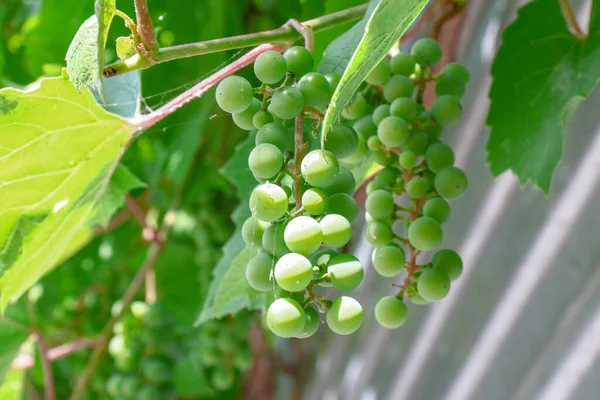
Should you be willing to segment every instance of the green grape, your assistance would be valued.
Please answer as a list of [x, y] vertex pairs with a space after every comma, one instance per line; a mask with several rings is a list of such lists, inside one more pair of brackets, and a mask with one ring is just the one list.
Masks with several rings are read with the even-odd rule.
[[399, 275], [405, 266], [405, 255], [404, 250], [400, 247], [388, 245], [375, 249], [372, 255], [372, 261], [374, 269], [376, 270], [378, 274], [384, 277], [393, 277]]
[[329, 199], [328, 214], [338, 214], [344, 216], [352, 225], [357, 220], [359, 213], [359, 208], [357, 203], [351, 195], [344, 193], [336, 193], [338, 194], [331, 195]]
[[321, 74], [316, 72], [312, 72], [304, 75], [298, 82], [297, 86], [303, 96], [305, 105], [312, 106], [319, 108], [323, 108], [327, 106], [330, 96], [330, 88], [329, 83], [325, 77]]
[[283, 217], [288, 210], [288, 197], [284, 190], [280, 186], [269, 183], [258, 185], [252, 192], [249, 201], [249, 207], [253, 215], [259, 220], [267, 222], [273, 222]]
[[422, 272], [417, 281], [417, 290], [422, 298], [428, 301], [436, 301], [440, 300], [446, 296], [450, 289], [451, 283], [450, 279], [444, 270], [432, 268]]
[[390, 329], [395, 329], [403, 325], [406, 320], [408, 310], [406, 304], [401, 300], [392, 296], [385, 296], [378, 301], [375, 307], [375, 317], [378, 323], [385, 328]]
[[369, 74], [365, 79], [368, 84], [375, 85], [381, 85], [385, 83], [389, 79], [391, 75], [391, 71], [390, 60], [387, 58], [383, 58], [375, 67]]
[[408, 238], [411, 244], [418, 250], [425, 251], [433, 250], [441, 244], [443, 237], [443, 232], [439, 222], [432, 218], [428, 217], [419, 217], [410, 223], [408, 230]]
[[348, 156], [344, 158], [344, 162], [348, 165], [354, 166], [358, 166], [363, 163], [364, 160], [368, 154], [368, 149], [366, 144], [366, 140], [364, 138], [362, 134], [357, 132], [358, 143], [356, 149], [353, 153]]
[[422, 66], [432, 66], [438, 63], [441, 58], [442, 53], [441, 49], [439, 45], [435, 40], [428, 38], [421, 38], [415, 42], [412, 46], [411, 50], [411, 54], [416, 62]]
[[273, 289], [273, 283], [271, 280], [271, 270], [275, 264], [275, 260], [270, 254], [262, 253], [253, 257], [248, 263], [245, 274], [249, 285], [257, 291], [266, 292]]
[[295, 337], [302, 338], [307, 338], [313, 336], [317, 331], [319, 327], [320, 323], [320, 318], [318, 312], [314, 308], [310, 307], [305, 310], [305, 320], [304, 327], [300, 333]]
[[391, 105], [383, 104], [375, 108], [372, 115], [373, 122], [377, 125], [379, 125], [383, 119], [391, 115], [390, 106]]
[[334, 250], [330, 249], [321, 249], [312, 255], [310, 259], [311, 263], [316, 266], [320, 267], [327, 266], [329, 263], [332, 257], [336, 255], [338, 253]]
[[331, 152], [339, 159], [345, 158], [353, 154], [358, 145], [358, 137], [356, 133], [352, 128], [338, 124], [339, 125], [334, 125], [327, 135], [325, 143], [325, 149]]
[[434, 184], [435, 174], [431, 171], [427, 169], [421, 172], [421, 176], [428, 184], [428, 189], [430, 190], [434, 188]]
[[266, 321], [269, 328], [274, 334], [280, 337], [287, 338], [297, 336], [302, 333], [305, 323], [305, 312], [298, 303], [294, 300], [286, 298], [279, 298], [272, 303], [268, 308], [266, 316]]
[[233, 335], [226, 333], [222, 333], [216, 337], [216, 345], [219, 350], [225, 354], [230, 354], [235, 351], [238, 346], [237, 339]]
[[388, 80], [384, 86], [383, 94], [386, 101], [392, 103], [396, 99], [401, 97], [405, 97], [409, 98], [412, 97], [414, 88], [411, 79], [405, 76], [401, 75], [394, 75]]
[[251, 216], [246, 220], [242, 226], [242, 236], [245, 243], [250, 246], [257, 248], [261, 248], [263, 235], [265, 231], [269, 226], [269, 224], [260, 220], [253, 216]]
[[426, 127], [425, 125], [424, 132], [433, 140], [438, 139], [443, 130], [443, 128], [433, 120], [430, 120]]
[[411, 169], [415, 167], [417, 163], [417, 156], [414, 152], [410, 151], [404, 151], [400, 154], [399, 158], [399, 162], [401, 167], [405, 169]]
[[468, 181], [465, 173], [461, 169], [454, 167], [448, 167], [441, 170], [436, 174], [434, 184], [435, 189], [441, 197], [447, 200], [454, 200], [462, 197], [468, 186]]
[[427, 150], [425, 156], [429, 168], [432, 172], [436, 173], [440, 171], [441, 169], [452, 166], [454, 164], [455, 158], [453, 150], [446, 144], [441, 142], [437, 142], [430, 145]]
[[462, 98], [465, 93], [465, 84], [460, 79], [450, 75], [446, 76], [443, 76], [438, 79], [436, 83], [435, 90], [436, 96], [449, 95], [454, 96], [458, 98]]
[[140, 368], [143, 376], [150, 382], [159, 384], [168, 382], [171, 379], [172, 371], [171, 365], [170, 365], [164, 360], [157, 358], [143, 358], [140, 364]]
[[327, 210], [328, 202], [328, 197], [324, 190], [316, 188], [312, 188], [307, 190], [306, 190], [302, 196], [302, 206], [309, 214], [314, 215], [318, 215], [322, 214]]
[[253, 90], [251, 85], [245, 78], [238, 76], [229, 76], [222, 80], [218, 85], [216, 91], [216, 100], [220, 108], [229, 113], [239, 113], [244, 111], [251, 105], [253, 98]]
[[119, 374], [111, 374], [106, 383], [106, 390], [108, 394], [115, 397], [119, 396], [121, 392], [121, 387], [122, 379], [123, 375]]
[[469, 82], [470, 78], [470, 74], [468, 70], [464, 65], [457, 63], [449, 63], [444, 66], [440, 72], [441, 76], [452, 76], [457, 78], [461, 80], [465, 85]]
[[259, 55], [254, 62], [254, 72], [257, 78], [262, 82], [268, 84], [274, 84], [282, 80], [285, 76], [287, 69], [287, 64], [285, 58], [278, 52], [270, 50]]
[[144, 322], [147, 318], [150, 308], [150, 306], [146, 303], [142, 301], [135, 301], [130, 305], [130, 309], [133, 316], [135, 318], [139, 321]]
[[366, 191], [367, 195], [369, 195], [373, 192], [377, 190], [384, 190], [390, 187], [390, 185], [385, 182], [377, 180], [372, 180], [374, 181], [369, 182], [366, 187]]
[[[202, 363], [207, 366], [215, 366], [222, 362], [224, 357], [219, 350], [213, 347], [205, 347], [203, 350], [201, 355]], [[212, 337], [210, 343], [215, 340]]]
[[362, 117], [366, 114], [367, 108], [367, 104], [365, 99], [362, 93], [358, 92], [354, 94], [354, 95], [351, 101], [342, 112], [343, 117], [350, 120], [354, 120]]
[[264, 125], [258, 129], [255, 139], [255, 143], [257, 146], [261, 144], [268, 143], [276, 146], [283, 152], [291, 151], [293, 148], [294, 134], [278, 122], [272, 122]]
[[406, 142], [402, 147], [402, 151], [410, 151], [418, 155], [422, 155], [425, 154], [427, 148], [428, 148], [430, 141], [428, 134], [422, 131], [413, 131], [409, 138]]
[[245, 110], [239, 113], [233, 113], [232, 118], [235, 124], [242, 129], [250, 131], [255, 129], [253, 121], [254, 116], [260, 109], [261, 102], [257, 99], [253, 98], [250, 106]]
[[339, 164], [337, 159], [334, 154], [326, 150], [313, 150], [306, 155], [302, 161], [301, 168], [301, 172], [304, 179], [309, 185], [319, 187], [326, 187], [333, 184], [339, 171]]
[[449, 204], [444, 200], [440, 197], [435, 197], [426, 201], [422, 209], [423, 215], [434, 219], [441, 224], [447, 221], [450, 215], [451, 210]]
[[304, 100], [303, 95], [297, 88], [288, 86], [280, 89], [275, 92], [271, 99], [270, 110], [277, 117], [285, 120], [288, 119], [292, 119], [299, 115], [304, 106]]
[[116, 369], [122, 371], [131, 371], [137, 368], [138, 364], [138, 360], [135, 353], [127, 348], [127, 351], [115, 357], [113, 356], [115, 364]]
[[300, 216], [291, 220], [285, 228], [284, 237], [287, 247], [293, 252], [308, 256], [310, 254], [316, 251], [322, 245], [323, 236], [321, 228], [318, 222], [313, 218], [306, 216]]
[[454, 96], [446, 95], [437, 97], [432, 106], [431, 113], [436, 122], [443, 126], [451, 125], [457, 122], [462, 117], [462, 107], [458, 98]]
[[331, 260], [328, 267], [328, 274], [334, 287], [343, 291], [350, 291], [356, 289], [362, 281], [364, 276], [364, 270], [362, 265], [356, 257], [350, 254], [336, 254]]
[[323, 244], [335, 248], [339, 248], [346, 245], [349, 241], [352, 235], [351, 224], [347, 218], [338, 214], [329, 214], [324, 216], [319, 223], [323, 234]]
[[382, 166], [388, 166], [392, 164], [396, 159], [397, 161], [397, 157], [392, 157], [393, 152], [388, 152], [381, 149], [380, 150], [376, 150], [372, 152], [372, 157], [373, 161]]
[[341, 296], [333, 301], [333, 302], [326, 314], [326, 320], [327, 324], [333, 332], [342, 335], [348, 335], [353, 333], [361, 326], [363, 319], [363, 313], [361, 305], [353, 298], [346, 296]]
[[403, 53], [401, 52], [391, 59], [391, 69], [392, 73], [396, 75], [400, 75], [409, 76], [414, 73], [416, 63], [413, 57], [410, 53]]
[[336, 89], [339, 84], [341, 77], [339, 74], [335, 73], [329, 73], [324, 75], [327, 80], [329, 84], [330, 90], [330, 97], [332, 96]]
[[276, 146], [268, 143], [264, 143], [255, 147], [250, 153], [248, 161], [249, 168], [255, 177], [259, 179], [268, 179], [276, 176], [280, 171], [283, 166], [283, 154]]
[[405, 120], [399, 117], [393, 116], [388, 116], [378, 126], [377, 134], [383, 145], [391, 148], [400, 147], [410, 138], [410, 130], [409, 126]]
[[160, 389], [156, 387], [148, 385], [143, 385], [145, 386], [141, 387], [137, 394], [136, 400], [162, 400], [161, 393]]
[[253, 358], [252, 353], [249, 347], [245, 346], [239, 346], [233, 354], [232, 363], [235, 368], [240, 371], [246, 371], [250, 369], [253, 362]]
[[410, 98], [406, 97], [399, 97], [392, 102], [390, 106], [390, 115], [400, 117], [406, 121], [410, 121], [415, 118], [417, 109], [415, 101]]
[[365, 204], [365, 209], [373, 218], [377, 219], [390, 217], [394, 213], [395, 207], [394, 200], [392, 194], [384, 190], [378, 190], [371, 193], [367, 198]]
[[432, 260], [432, 264], [433, 268], [445, 271], [451, 281], [458, 279], [462, 273], [463, 267], [463, 262], [461, 258], [455, 251], [448, 249], [444, 249], [439, 251], [433, 256]]
[[273, 122], [273, 118], [271, 114], [267, 111], [259, 111], [254, 114], [254, 115], [252, 119], [253, 126], [257, 129], [259, 129], [268, 124]]
[[287, 63], [287, 70], [292, 73], [298, 79], [302, 77], [303, 75], [312, 71], [314, 66], [314, 60], [312, 54], [305, 47], [299, 46], [293, 46], [283, 53], [283, 57]]
[[290, 252], [285, 243], [284, 237], [284, 233], [286, 225], [282, 223], [277, 223], [269, 226], [264, 233], [262, 237], [262, 246], [267, 253], [271, 255], [279, 257]]
[[368, 224], [366, 231], [366, 238], [373, 246], [378, 247], [385, 246], [392, 240], [393, 236], [393, 232], [390, 224], [388, 224], [382, 221], [375, 221]]
[[353, 174], [346, 167], [340, 166], [337, 174], [334, 181], [329, 185], [323, 188], [325, 192], [330, 195], [338, 193], [344, 193], [352, 195], [355, 191], [356, 187], [356, 181]]
[[108, 351], [110, 355], [116, 358], [128, 351], [127, 345], [124, 336], [120, 335], [115, 335], [110, 339], [108, 346]]
[[138, 392], [141, 388], [142, 384], [138, 376], [132, 375], [124, 375], [120, 383], [120, 393], [123, 397], [128, 398], [135, 398]]
[[385, 182], [386, 183], [393, 186], [401, 173], [398, 169], [394, 167], [388, 166], [377, 173], [375, 177], [376, 180]]
[[371, 150], [379, 150], [382, 148], [383, 144], [379, 138], [380, 137], [375, 136], [371, 136], [373, 137], [368, 138], [367, 143], [367, 147]]
[[406, 183], [406, 192], [411, 198], [415, 199], [419, 199], [425, 196], [427, 193], [429, 186], [428, 182], [424, 179], [420, 177], [413, 177], [410, 181]]
[[357, 120], [352, 126], [355, 131], [363, 136], [365, 140], [377, 134], [377, 127], [375, 123], [374, 124], [374, 119], [372, 115], [367, 115]]
[[420, 305], [425, 305], [429, 303], [429, 301], [424, 299], [424, 298], [417, 293], [412, 293], [410, 299], [413, 304]]
[[213, 370], [211, 377], [211, 383], [213, 387], [219, 391], [224, 391], [228, 390], [232, 387], [234, 383], [235, 377], [232, 370], [228, 367], [218, 367]]

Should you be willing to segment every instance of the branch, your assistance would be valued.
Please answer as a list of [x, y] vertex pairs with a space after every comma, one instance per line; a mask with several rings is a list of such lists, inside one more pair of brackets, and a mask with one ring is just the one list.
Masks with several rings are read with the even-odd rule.
[[34, 328], [30, 330], [37, 337], [37, 341], [41, 356], [41, 361], [43, 370], [44, 380], [44, 394], [45, 400], [56, 400], [55, 390], [54, 379], [52, 368], [52, 363], [49, 357], [48, 347], [42, 334], [38, 329]]
[[[153, 65], [168, 61], [218, 52], [253, 47], [267, 43], [274, 43], [288, 47], [303, 36], [288, 22], [278, 29], [211, 40], [163, 48], [157, 50], [153, 59], [149, 61], [137, 54], [129, 59], [117, 62], [104, 68], [103, 75], [109, 77], [124, 74], [131, 71], [148, 68]], [[303, 30], [311, 30], [315, 33], [329, 29], [362, 18], [369, 6], [365, 4], [303, 22], [302, 21]]]
[[578, 39], [582, 39], [586, 37], [585, 33], [583, 32], [568, 1], [569, 0], [559, 0], [559, 3], [565, 18], [569, 27], [573, 30], [575, 35]]
[[293, 170], [294, 192], [296, 203], [296, 211], [300, 210], [302, 207], [302, 186], [301, 163], [307, 148], [306, 143], [304, 143], [304, 111], [301, 111], [295, 120], [294, 139], [294, 165]]
[[[47, 356], [48, 360], [53, 361], [67, 356], [80, 350], [94, 346], [98, 339], [86, 338], [82, 339], [79, 339], [72, 342], [66, 343], [50, 349], [47, 352]], [[35, 363], [34, 357], [29, 354], [22, 354], [13, 360], [10, 368], [16, 370], [23, 370], [32, 368]]]
[[156, 38], [152, 20], [146, 1], [147, 0], [134, 0], [137, 24], [137, 32], [146, 50], [151, 53], [156, 53], [159, 49], [158, 43]]

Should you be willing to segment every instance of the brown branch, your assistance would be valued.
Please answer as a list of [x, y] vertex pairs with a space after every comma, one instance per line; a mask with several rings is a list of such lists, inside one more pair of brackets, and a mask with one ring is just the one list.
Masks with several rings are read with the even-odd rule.
[[559, 2], [561, 9], [569, 27], [573, 30], [574, 34], [577, 38], [582, 39], [586, 37], [586, 35], [583, 31], [579, 24], [573, 11], [568, 1], [569, 0], [559, 0]]
[[48, 347], [46, 342], [41, 331], [36, 328], [32, 328], [31, 331], [37, 338], [37, 341], [41, 356], [41, 360], [44, 378], [44, 394], [45, 400], [56, 400], [55, 390], [54, 377], [52, 369], [52, 363], [49, 357], [48, 351]]
[[[97, 339], [89, 338], [83, 338], [57, 346], [48, 350], [47, 355], [48, 360], [53, 361], [67, 356], [80, 350], [94, 346], [97, 342]], [[29, 354], [23, 354], [15, 358], [11, 364], [11, 369], [22, 370], [29, 369], [33, 367], [35, 363], [35, 360], [33, 356]]]
[[285, 24], [293, 27], [297, 31], [303, 36], [305, 48], [312, 53], [314, 49], [314, 34], [310, 25], [305, 26], [302, 23], [295, 19], [291, 19]]
[[134, 0], [137, 24], [137, 31], [142, 42], [146, 50], [151, 53], [155, 53], [159, 48], [155, 33], [151, 16], [147, 5], [146, 0]]
[[126, 194], [125, 199], [126, 204], [127, 208], [133, 216], [138, 223], [140, 224], [143, 229], [147, 227], [146, 222], [146, 213], [137, 201], [131, 194]]

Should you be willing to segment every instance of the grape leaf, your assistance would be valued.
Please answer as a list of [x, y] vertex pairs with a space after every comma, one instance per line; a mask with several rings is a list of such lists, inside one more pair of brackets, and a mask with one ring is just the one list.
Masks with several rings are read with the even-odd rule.
[[492, 173], [497, 175], [510, 168], [524, 185], [528, 180], [548, 194], [553, 173], [562, 156], [564, 126], [570, 115], [580, 101], [587, 96], [596, 85], [600, 76], [600, 35], [600, 7], [597, 1], [593, 1], [588, 38], [578, 38], [570, 32], [557, 1], [535, 0], [521, 8], [517, 18], [505, 31], [502, 44], [492, 67], [493, 83], [490, 92], [491, 105], [487, 122], [492, 131], [487, 145], [488, 157]]
[[[107, 112], [98, 105], [87, 87], [80, 92], [65, 78], [51, 78], [38, 81], [28, 90], [0, 89], [0, 219], [0, 252], [13, 243], [12, 235], [21, 234], [21, 241], [17, 256], [6, 266], [7, 270], [0, 280], [0, 307], [5, 308], [9, 301], [14, 300], [57, 264], [86, 235], [90, 233], [90, 225], [106, 220], [109, 213], [99, 205], [120, 157], [137, 128], [123, 118]], [[136, 185], [131, 176], [122, 176], [118, 187]], [[31, 227], [30, 218], [41, 218], [40, 222]], [[109, 207], [115, 207], [111, 200]]]
[[109, 29], [116, 10], [116, 0], [96, 0], [94, 5], [96, 17], [98, 22], [98, 29], [96, 43], [98, 67], [98, 79], [101, 79], [101, 71], [104, 65], [104, 51], [107, 42]]
[[[345, 65], [344, 71], [340, 83], [333, 95], [323, 121], [322, 132], [322, 142], [325, 142], [327, 133], [338, 120], [345, 105], [349, 102], [359, 86], [370, 72], [385, 56], [426, 5], [429, 0], [373, 0], [369, 7], [370, 12], [349, 31], [329, 46], [322, 63], [326, 63], [320, 72], [329, 72], [339, 69], [341, 65]], [[346, 58], [351, 52], [352, 56], [346, 65]], [[357, 37], [361, 38], [357, 43]]]
[[97, 40], [99, 33], [98, 18], [94, 15], [83, 22], [74, 37], [68, 49], [66, 56], [67, 70], [71, 80], [79, 91], [84, 87], [89, 86], [99, 91], [100, 89], [100, 80], [99, 55], [97, 45]]
[[5, 400], [20, 400], [24, 398], [23, 396], [25, 381], [26, 374], [26, 370], [22, 369], [10, 369], [4, 378], [4, 380], [0, 386], [0, 399]]
[[[6, 374], [13, 360], [17, 354], [21, 346], [30, 334], [29, 332], [10, 322], [4, 319], [0, 319], [0, 381], [3, 381]], [[4, 399], [4, 397], [0, 397], [0, 398]]]

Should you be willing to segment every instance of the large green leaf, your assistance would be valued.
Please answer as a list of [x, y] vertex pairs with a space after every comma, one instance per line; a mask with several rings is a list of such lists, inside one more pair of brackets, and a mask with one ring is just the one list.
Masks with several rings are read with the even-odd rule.
[[492, 174], [497, 175], [510, 168], [518, 177], [521, 183], [530, 181], [548, 193], [553, 173], [562, 156], [564, 124], [576, 106], [595, 87], [600, 75], [600, 9], [598, 1], [593, 1], [588, 38], [578, 38], [571, 33], [562, 14], [558, 1], [536, 0], [522, 7], [515, 22], [507, 28], [503, 36], [503, 42], [492, 67], [493, 83], [490, 93], [491, 105], [487, 122], [491, 127], [491, 134], [487, 147]]
[[[75, 249], [74, 244], [83, 244], [89, 236], [91, 225], [105, 221], [109, 214], [100, 202], [105, 193], [111, 199], [109, 207], [114, 209], [115, 194], [106, 191], [111, 177], [117, 168], [119, 159], [136, 128], [125, 119], [109, 113], [96, 103], [91, 93], [85, 88], [80, 92], [64, 77], [39, 80], [30, 90], [0, 89], [0, 218], [3, 222], [0, 226], [0, 252], [13, 254], [0, 281], [0, 305], [4, 307], [19, 296], [59, 262], [68, 253]], [[121, 190], [139, 184], [131, 175], [121, 171], [117, 176]], [[15, 248], [14, 234], [19, 236], [18, 247]]]
[[[341, 66], [345, 67], [340, 83], [332, 97], [331, 102], [323, 121], [322, 133], [322, 141], [326, 141], [326, 135], [333, 125], [338, 122], [344, 107], [349, 102], [359, 86], [375, 66], [381, 61], [426, 5], [429, 0], [373, 0], [364, 19], [339, 39], [331, 43], [323, 58], [324, 67], [319, 71], [328, 72], [339, 70]], [[346, 62], [347, 54], [352, 54], [351, 58]]]
[[[12, 362], [18, 352], [20, 347], [30, 334], [31, 333], [6, 320], [0, 318], [0, 382], [4, 381], [4, 377], [9, 369]], [[4, 399], [4, 397], [0, 397], [0, 398]]]
[[84, 87], [89, 86], [100, 91], [100, 70], [99, 66], [100, 60], [97, 45], [97, 40], [99, 33], [98, 18], [94, 14], [82, 23], [68, 49], [66, 56], [67, 70], [71, 80], [79, 91]]

